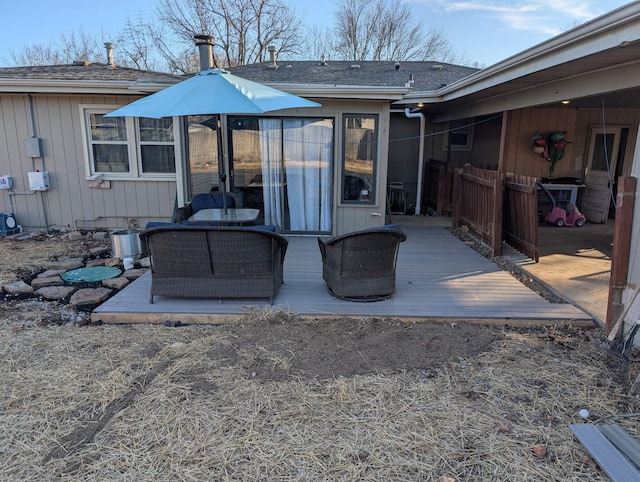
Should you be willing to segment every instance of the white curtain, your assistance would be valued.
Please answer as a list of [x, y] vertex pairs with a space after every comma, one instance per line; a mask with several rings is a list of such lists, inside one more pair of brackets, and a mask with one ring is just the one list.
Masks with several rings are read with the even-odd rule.
[[265, 224], [274, 224], [279, 232], [283, 229], [282, 210], [282, 136], [281, 119], [276, 119], [260, 118], [259, 122], [260, 142], [262, 154], [262, 174], [264, 205], [264, 212]]
[[331, 183], [332, 159], [333, 124], [331, 120], [325, 119], [313, 119], [285, 118], [284, 123], [284, 159], [287, 188], [287, 197], [290, 220], [289, 229], [293, 231], [314, 231], [329, 232], [331, 228], [331, 199], [332, 187]]

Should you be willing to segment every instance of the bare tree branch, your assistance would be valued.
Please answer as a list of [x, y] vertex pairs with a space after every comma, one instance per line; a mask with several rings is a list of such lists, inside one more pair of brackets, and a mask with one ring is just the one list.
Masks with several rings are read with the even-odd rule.
[[300, 27], [301, 21], [295, 10], [278, 0], [160, 0], [160, 18], [177, 37], [184, 40], [191, 39], [197, 34], [211, 35], [215, 38], [214, 55], [221, 66], [226, 67], [264, 61], [267, 57], [267, 49], [269, 45], [276, 44], [281, 52], [297, 52], [301, 40]]
[[402, 0], [398, 3], [391, 0], [338, 0], [336, 14], [337, 52], [343, 59], [357, 61], [371, 60], [375, 61], [386, 60], [408, 61], [415, 60], [444, 60], [453, 50], [442, 32], [435, 30], [425, 31], [421, 24], [415, 20], [409, 5]]

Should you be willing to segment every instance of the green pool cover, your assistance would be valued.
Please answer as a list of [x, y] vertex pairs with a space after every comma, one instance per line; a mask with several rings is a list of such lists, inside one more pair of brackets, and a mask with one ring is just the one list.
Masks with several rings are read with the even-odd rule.
[[119, 276], [121, 272], [120, 268], [114, 267], [97, 266], [93, 267], [80, 268], [68, 271], [61, 276], [62, 279], [67, 282], [72, 283], [95, 282]]

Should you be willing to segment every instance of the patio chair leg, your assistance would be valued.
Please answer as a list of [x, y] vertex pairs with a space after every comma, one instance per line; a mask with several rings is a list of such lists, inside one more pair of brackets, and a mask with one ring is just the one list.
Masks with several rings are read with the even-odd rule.
[[152, 295], [150, 295], [150, 301], [149, 299], [150, 304], [154, 304], [154, 296]]

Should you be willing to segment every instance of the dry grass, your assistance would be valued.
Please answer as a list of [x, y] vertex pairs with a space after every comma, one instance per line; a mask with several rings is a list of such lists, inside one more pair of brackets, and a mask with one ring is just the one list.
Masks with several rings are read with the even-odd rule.
[[27, 277], [32, 274], [42, 271], [42, 267], [59, 256], [82, 256], [88, 253], [83, 249], [84, 243], [77, 240], [75, 242], [71, 240], [62, 242], [60, 233], [48, 235], [42, 234], [34, 241], [21, 241], [0, 238], [0, 287], [8, 283]]
[[[287, 360], [263, 347], [238, 351], [242, 358], [233, 366], [207, 356], [211, 345], [233, 342], [233, 326], [168, 328], [156, 326], [43, 326], [10, 317], [0, 325], [5, 341], [0, 349], [3, 413], [0, 422], [4, 436], [0, 441], [0, 480], [436, 480], [443, 475], [458, 480], [606, 480], [571, 434], [567, 424], [581, 422], [577, 413], [582, 407], [602, 416], [629, 412], [637, 406], [637, 400], [627, 398], [613, 377], [607, 354], [588, 341], [568, 340], [570, 347], [562, 348], [540, 336], [509, 331], [490, 351], [473, 359], [458, 359], [436, 368], [428, 377], [411, 374], [376, 375], [320, 381], [291, 378], [281, 382], [261, 382], [246, 376], [255, 356], [286, 368]], [[620, 418], [619, 422], [638, 437], [637, 420]], [[537, 458], [532, 447], [543, 443], [548, 454]]]
[[[79, 326], [75, 313], [52, 303], [27, 301], [5, 303], [0, 314], [0, 363], [0, 408], [0, 480], [184, 480], [309, 480], [313, 481], [392, 480], [537, 480], [587, 481], [608, 480], [573, 436], [568, 425], [583, 422], [577, 411], [587, 407], [595, 417], [638, 413], [638, 398], [626, 396], [627, 387], [609, 352], [598, 347], [597, 332], [505, 330], [489, 351], [472, 358], [457, 358], [421, 374], [404, 372], [322, 380], [298, 377], [294, 370], [285, 381], [260, 381], [246, 374], [256, 359], [288, 372], [292, 359], [261, 345], [239, 347], [234, 363], [211, 356], [211, 346], [235, 344], [234, 325], [171, 328], [155, 325]], [[615, 420], [638, 438], [640, 431], [636, 418], [620, 418]], [[262, 313], [249, 311], [244, 322], [274, 323]], [[306, 323], [303, 317], [281, 313], [280, 324]], [[15, 262], [14, 270], [30, 270], [27, 262]], [[30, 254], [38, 265], [37, 256], [51, 257], [41, 249]], [[547, 453], [534, 454], [535, 445], [543, 444]]]

